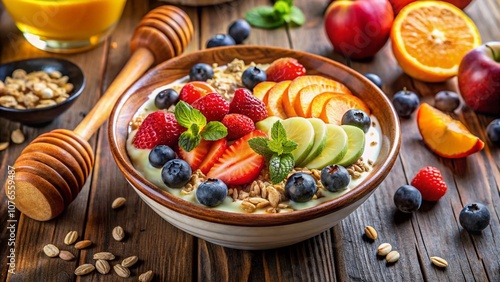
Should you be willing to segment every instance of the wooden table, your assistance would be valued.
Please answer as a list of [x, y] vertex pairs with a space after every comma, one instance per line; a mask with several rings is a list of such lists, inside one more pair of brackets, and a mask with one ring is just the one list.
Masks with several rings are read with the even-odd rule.
[[[121, 259], [133, 255], [140, 257], [140, 264], [130, 269], [135, 280], [142, 271], [153, 270], [157, 281], [402, 281], [500, 281], [500, 149], [487, 140], [485, 128], [495, 117], [477, 114], [462, 106], [453, 116], [465, 123], [468, 128], [487, 143], [481, 152], [463, 159], [451, 160], [438, 157], [425, 147], [418, 132], [414, 117], [401, 120], [403, 140], [398, 160], [388, 176], [378, 189], [361, 207], [335, 227], [311, 239], [289, 247], [265, 251], [243, 251], [224, 248], [193, 237], [177, 229], [159, 217], [133, 191], [119, 171], [110, 153], [105, 125], [90, 140], [96, 159], [95, 167], [80, 195], [60, 217], [47, 222], [37, 222], [16, 212], [16, 222], [8, 222], [7, 199], [4, 193], [0, 193], [0, 278], [15, 281], [121, 281], [117, 274], [102, 275], [98, 273], [78, 278], [72, 273], [78, 265], [92, 261], [92, 253], [109, 250]], [[37, 50], [25, 41], [4, 10], [0, 8], [0, 63], [27, 58], [47, 56], [66, 58], [78, 64], [87, 75], [87, 84], [83, 94], [71, 109], [45, 127], [33, 128], [0, 119], [0, 141], [6, 141], [11, 131], [21, 127], [27, 138], [26, 143], [11, 146], [0, 153], [0, 174], [3, 185], [8, 169], [28, 143], [38, 135], [56, 128], [73, 129], [92, 107], [123, 66], [129, 55], [129, 42], [133, 28], [146, 12], [162, 3], [155, 1], [129, 0], [114, 35], [96, 49], [75, 55], [56, 55]], [[294, 1], [306, 14], [308, 22], [301, 28], [269, 30], [253, 29], [247, 44], [280, 46], [314, 53], [345, 63], [341, 56], [333, 52], [324, 32], [322, 16], [327, 0]], [[352, 63], [352, 68], [362, 73], [375, 72], [385, 81], [383, 89], [390, 97], [404, 86], [420, 94], [422, 101], [433, 103], [433, 94], [446, 89], [458, 92], [456, 78], [445, 83], [429, 84], [415, 80], [404, 74], [394, 60], [389, 43], [371, 60]], [[441, 170], [449, 188], [445, 197], [434, 204], [425, 204], [417, 213], [404, 217], [397, 212], [391, 198], [398, 187], [409, 182], [420, 168], [428, 165], [436, 166]], [[203, 49], [208, 38], [216, 33], [225, 32], [229, 23], [243, 15], [249, 8], [271, 2], [258, 0], [240, 0], [217, 6], [200, 8], [182, 7], [190, 16], [195, 26], [195, 35], [186, 52]], [[500, 39], [500, 5], [498, 0], [476, 0], [465, 10], [478, 26], [484, 42]], [[470, 235], [458, 224], [458, 215], [464, 205], [475, 200], [487, 204], [492, 217], [490, 226], [479, 235]], [[377, 245], [386, 241], [401, 253], [401, 259], [394, 265], [387, 265], [384, 259], [376, 256]], [[70, 230], [77, 230], [81, 237], [93, 241], [91, 248], [79, 251], [63, 244], [64, 237]], [[70, 262], [44, 256], [42, 249], [49, 242], [73, 253], [77, 258]], [[8, 267], [11, 237], [15, 237], [15, 275], [7, 274]], [[379, 239], [371, 243], [362, 236], [365, 225], [371, 225], [378, 231]], [[435, 268], [429, 260], [430, 256], [441, 256], [450, 263], [446, 270]], [[117, 225], [123, 226], [127, 235], [123, 242], [114, 241], [110, 232]], [[118, 210], [111, 210], [111, 202], [120, 195], [127, 199], [126, 206]], [[15, 233], [7, 228], [14, 225]]]

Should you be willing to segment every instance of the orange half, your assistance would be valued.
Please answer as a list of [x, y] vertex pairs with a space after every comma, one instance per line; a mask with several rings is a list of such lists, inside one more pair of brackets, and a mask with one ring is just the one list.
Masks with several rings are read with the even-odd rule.
[[390, 34], [393, 53], [403, 71], [414, 78], [427, 82], [442, 82], [456, 75], [458, 71], [458, 67], [464, 55], [469, 51], [481, 44], [480, 34], [475, 24], [462, 10], [451, 4], [439, 1], [416, 1], [404, 7], [395, 19]]
[[459, 121], [433, 107], [426, 103], [422, 103], [418, 109], [417, 114], [417, 125], [424, 142], [431, 150], [440, 156], [447, 158], [458, 158], [465, 157], [479, 151], [484, 147], [484, 143], [478, 137], [474, 135]]

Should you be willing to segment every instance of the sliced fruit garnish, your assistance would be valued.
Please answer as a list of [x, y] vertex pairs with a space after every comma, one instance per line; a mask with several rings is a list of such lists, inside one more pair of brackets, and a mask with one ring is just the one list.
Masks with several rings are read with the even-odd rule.
[[440, 82], [456, 75], [458, 71], [458, 67], [463, 57], [467, 52], [480, 45], [481, 41], [479, 33], [474, 23], [463, 11], [451, 4], [441, 1], [416, 1], [404, 7], [394, 20], [390, 35], [394, 56], [405, 73], [413, 77], [428, 82]]
[[266, 106], [269, 116], [276, 116], [282, 119], [288, 118], [283, 107], [283, 103], [282, 102], [285, 95], [286, 97], [287, 90], [291, 82], [292, 81], [282, 81], [273, 86], [268, 92], [265, 98], [264, 102]]
[[336, 93], [332, 92], [325, 92], [321, 93], [312, 99], [308, 114], [307, 112], [305, 117], [314, 118], [320, 118], [321, 114], [322, 111], [324, 107], [328, 100], [336, 95]]
[[227, 142], [226, 138], [223, 138], [216, 141], [212, 142], [212, 145], [211, 145], [209, 150], [206, 155], [199, 167], [200, 170], [206, 175], [211, 168], [212, 168], [215, 163], [224, 152], [226, 150], [227, 146]]
[[287, 139], [296, 142], [298, 146], [292, 153], [296, 164], [300, 164], [309, 154], [314, 144], [315, 138], [315, 133], [313, 125], [306, 119], [301, 117], [293, 117], [280, 121], [286, 131]]
[[193, 172], [199, 168], [204, 159], [207, 155], [213, 143], [212, 141], [207, 141], [203, 139], [202, 139], [198, 145], [192, 150], [188, 152], [179, 147], [179, 154], [180, 158], [187, 162], [190, 166]]
[[306, 158], [302, 162], [297, 164], [298, 167], [302, 167], [317, 157], [323, 150], [326, 144], [327, 138], [326, 139], [327, 128], [325, 123], [321, 119], [317, 118], [309, 118], [307, 119], [313, 127], [314, 131], [314, 144]]
[[336, 164], [346, 167], [356, 162], [360, 158], [364, 151], [365, 145], [365, 135], [362, 129], [355, 126], [347, 125], [341, 125], [342, 129], [346, 132], [348, 139], [348, 146], [347, 151], [344, 157], [339, 161]]
[[271, 129], [273, 125], [276, 121], [281, 120], [279, 117], [273, 116], [271, 116], [267, 118], [256, 123], [255, 125], [256, 129], [258, 129], [264, 132], [269, 135], [270, 135]]
[[265, 81], [256, 85], [253, 89], [253, 94], [254, 96], [262, 101], [263, 101], [265, 96], [270, 89], [276, 84], [276, 82], [270, 81]]
[[303, 65], [299, 63], [296, 59], [288, 57], [284, 57], [276, 60], [272, 62], [266, 70], [267, 79], [270, 81], [279, 82], [287, 80], [292, 80], [297, 77], [302, 76], [306, 74], [306, 70]]
[[348, 145], [348, 138], [346, 132], [340, 126], [332, 124], [326, 124], [327, 128], [326, 136], [327, 140], [326, 144], [321, 153], [314, 159], [310, 162], [304, 166], [310, 169], [321, 169], [328, 165], [335, 164], [344, 157], [347, 151]]
[[370, 114], [370, 110], [362, 100], [355, 96], [351, 95], [335, 94], [327, 101], [322, 110], [320, 117], [325, 123], [340, 125], [344, 113], [351, 109], [358, 109], [363, 111], [369, 115]]
[[180, 91], [179, 95], [179, 99], [186, 102], [186, 103], [191, 104], [195, 102], [198, 99], [210, 93], [217, 93], [217, 91], [209, 84], [203, 81], [192, 81], [185, 84]]
[[316, 75], [306, 75], [294, 79], [290, 85], [286, 94], [283, 98], [283, 106], [285, 110], [286, 116], [291, 117], [298, 116], [294, 105], [296, 100], [298, 96], [299, 91], [303, 88], [307, 86], [316, 84], [322, 86], [329, 85], [337, 92], [343, 93], [350, 92], [346, 86], [339, 82], [328, 78]]
[[447, 158], [458, 158], [465, 157], [481, 150], [484, 146], [484, 142], [474, 135], [459, 121], [442, 112], [426, 103], [422, 103], [417, 111], [417, 124], [421, 135], [425, 144], [435, 153], [440, 156]]
[[207, 177], [221, 180], [228, 185], [240, 185], [249, 184], [258, 177], [265, 163], [265, 158], [254, 151], [248, 144], [248, 140], [257, 137], [268, 137], [265, 133], [259, 130], [255, 130], [239, 139], [225, 150], [221, 157], [216, 162], [207, 174]]
[[[339, 94], [344, 94], [351, 95], [352, 93], [346, 88], [342, 88], [335, 84], [312, 84], [314, 85], [309, 85], [305, 87], [300, 90], [296, 99], [294, 103], [294, 108], [298, 116], [307, 117], [307, 115], [311, 110], [311, 103], [314, 98], [318, 95], [324, 92], [333, 92]], [[339, 90], [343, 91], [347, 90], [347, 92], [338, 92]]]

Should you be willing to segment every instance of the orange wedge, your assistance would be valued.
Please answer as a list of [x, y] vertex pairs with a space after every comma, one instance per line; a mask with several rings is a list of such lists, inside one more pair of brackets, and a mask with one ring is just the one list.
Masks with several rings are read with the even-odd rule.
[[433, 152], [442, 157], [449, 158], [462, 158], [479, 151], [484, 148], [484, 142], [474, 135], [459, 121], [442, 112], [426, 103], [422, 103], [417, 111], [417, 125], [424, 142]]
[[[308, 112], [310, 112], [310, 109], [312, 101], [316, 96], [324, 92], [330, 91], [331, 92], [337, 91], [339, 89], [338, 85], [326, 84], [323, 85], [319, 84], [312, 84], [314, 85], [309, 85], [305, 87], [300, 90], [294, 103], [294, 108], [298, 116], [302, 117], [306, 117]], [[352, 94], [347, 88], [343, 89], [342, 87], [341, 91], [347, 89], [347, 92], [334, 92], [340, 94], [345, 94], [349, 95]]]
[[357, 109], [361, 110], [370, 115], [370, 110], [363, 101], [354, 95], [334, 94], [325, 104], [321, 112], [320, 117], [325, 123], [340, 125], [344, 113], [351, 109]]
[[286, 81], [279, 82], [270, 89], [265, 96], [263, 101], [266, 105], [268, 112], [269, 116], [274, 116], [278, 117], [286, 120], [287, 116], [283, 107], [282, 101], [284, 96], [286, 96], [287, 89], [288, 89], [291, 82], [290, 80], [284, 80]]
[[253, 90], [253, 95], [257, 98], [262, 101], [264, 100], [264, 97], [267, 93], [276, 83], [277, 82], [267, 81], [263, 81], [265, 82], [261, 82], [254, 87]]
[[481, 44], [480, 35], [474, 23], [462, 10], [451, 4], [439, 1], [416, 1], [404, 7], [395, 18], [390, 34], [393, 53], [403, 71], [414, 78], [427, 82], [442, 82], [456, 75], [458, 71], [458, 67], [464, 55], [469, 51]]
[[288, 117], [299, 116], [295, 110], [295, 102], [298, 96], [299, 91], [306, 86], [315, 84], [323, 86], [326, 85], [330, 85], [334, 92], [346, 92], [350, 90], [347, 87], [341, 83], [332, 79], [316, 75], [306, 75], [295, 78], [290, 85], [287, 94], [283, 98], [283, 107]]

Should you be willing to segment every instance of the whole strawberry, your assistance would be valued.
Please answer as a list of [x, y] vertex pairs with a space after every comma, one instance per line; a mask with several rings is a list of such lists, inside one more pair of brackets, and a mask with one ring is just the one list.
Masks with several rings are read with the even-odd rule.
[[248, 117], [244, 115], [240, 114], [228, 114], [222, 119], [222, 123], [226, 126], [228, 133], [226, 137], [229, 140], [236, 140], [253, 131], [255, 128], [254, 122]]
[[206, 118], [207, 122], [214, 121], [221, 121], [225, 115], [229, 113], [229, 104], [222, 96], [217, 93], [211, 93], [198, 99], [192, 104], [193, 108], [198, 109]]
[[429, 166], [424, 167], [416, 174], [411, 183], [411, 185], [418, 189], [421, 193], [423, 200], [430, 201], [436, 201], [440, 199], [447, 191], [447, 187], [439, 170], [435, 167]]
[[276, 60], [272, 62], [266, 70], [267, 80], [276, 82], [280, 82], [286, 80], [292, 80], [297, 77], [302, 76], [306, 74], [306, 70], [304, 66], [297, 61], [296, 59], [288, 57], [284, 57], [286, 58], [281, 58]]
[[229, 113], [237, 113], [245, 115], [251, 119], [254, 123], [264, 119], [268, 117], [268, 112], [264, 103], [253, 95], [251, 91], [245, 88], [240, 88], [235, 90], [234, 96], [230, 104]]
[[133, 140], [133, 144], [136, 148], [143, 149], [151, 149], [158, 145], [165, 145], [176, 149], [179, 137], [185, 129], [178, 124], [173, 113], [159, 110], [150, 114], [143, 120]]

